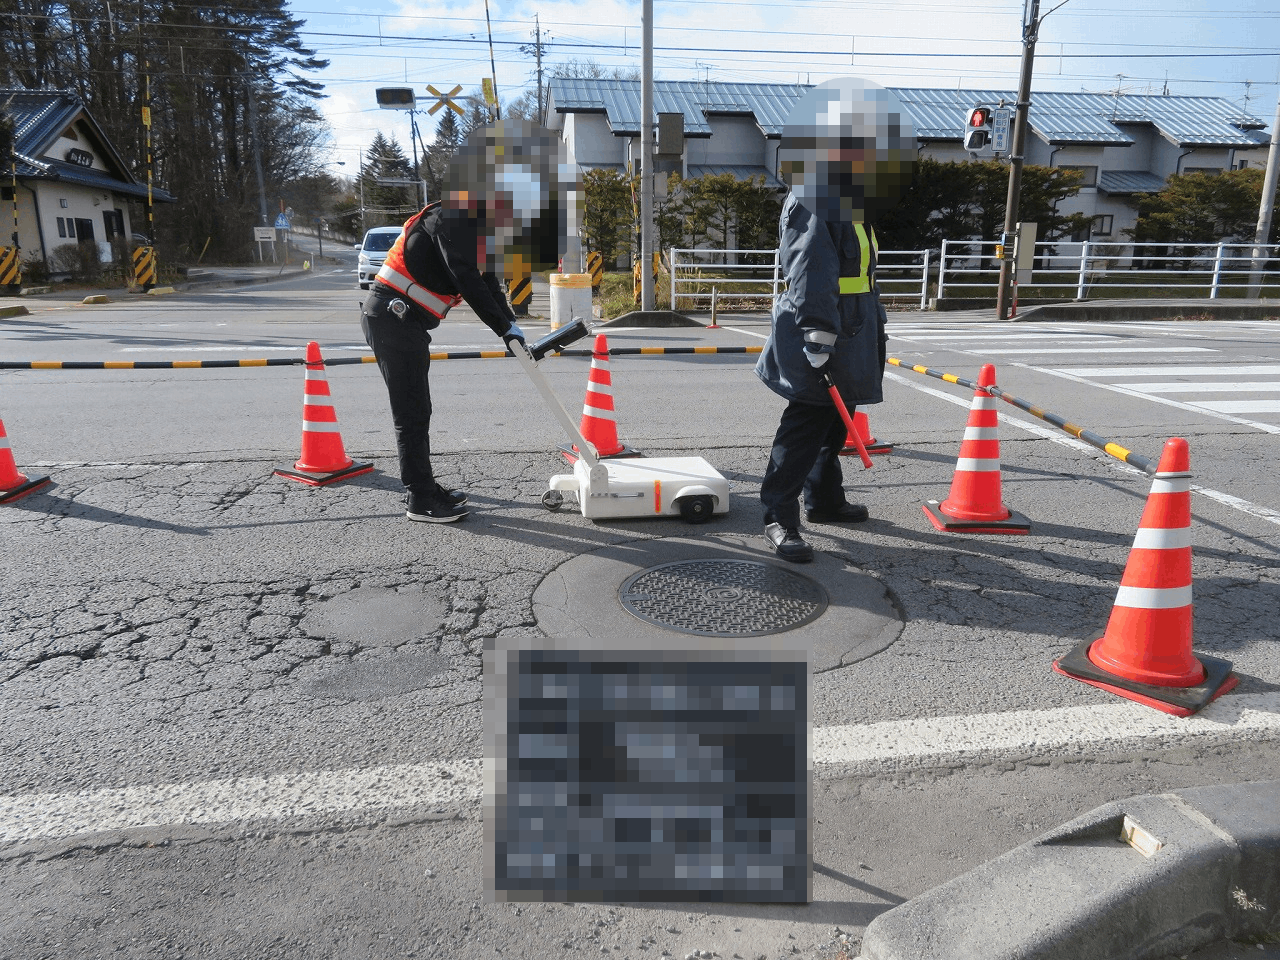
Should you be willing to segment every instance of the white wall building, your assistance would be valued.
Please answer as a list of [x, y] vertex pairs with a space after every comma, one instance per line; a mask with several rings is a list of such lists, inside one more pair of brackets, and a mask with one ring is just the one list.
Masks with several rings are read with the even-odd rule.
[[[1062, 203], [1061, 213], [1083, 213], [1092, 218], [1091, 240], [1125, 242], [1124, 230], [1136, 224], [1133, 196], [1160, 191], [1170, 174], [1265, 167], [1269, 137], [1264, 120], [1242, 114], [1234, 104], [1222, 98], [1074, 93], [1033, 93], [1025, 155], [1029, 164], [1080, 169], [1085, 183], [1078, 195]], [[683, 120], [683, 139], [659, 152], [678, 156], [679, 171], [685, 176], [731, 171], [741, 177], [764, 173], [767, 182], [781, 189], [777, 156], [783, 126], [792, 106], [809, 87], [789, 84], [654, 82], [655, 123], [664, 114], [678, 114]], [[559, 130], [582, 168], [635, 166], [640, 141], [640, 82], [557, 78], [552, 80], [546, 125]], [[982, 159], [963, 150], [964, 119], [972, 106], [1015, 102], [1014, 91], [891, 88], [912, 119], [922, 155], [942, 161]]]

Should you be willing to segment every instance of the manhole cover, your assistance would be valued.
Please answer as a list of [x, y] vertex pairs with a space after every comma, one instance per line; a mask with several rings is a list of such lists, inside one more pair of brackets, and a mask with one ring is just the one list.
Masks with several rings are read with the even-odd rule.
[[747, 637], [768, 635], [794, 629], [817, 619], [828, 607], [827, 593], [819, 584], [807, 578], [769, 564], [742, 560], [705, 559], [668, 563], [646, 569], [628, 578], [619, 589], [619, 601], [629, 613], [647, 622], [679, 632], [712, 637]]

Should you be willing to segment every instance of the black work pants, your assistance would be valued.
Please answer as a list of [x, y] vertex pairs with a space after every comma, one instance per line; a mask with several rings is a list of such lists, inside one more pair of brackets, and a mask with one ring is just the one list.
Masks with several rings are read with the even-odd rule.
[[371, 294], [363, 306], [361, 324], [367, 342], [373, 351], [387, 388], [395, 431], [402, 483], [408, 489], [428, 496], [433, 491], [434, 481], [430, 458], [429, 429], [432, 409], [429, 384], [430, 332], [416, 309], [399, 319], [389, 309], [390, 298]]
[[785, 527], [798, 527], [800, 517], [798, 500], [802, 492], [807, 510], [834, 511], [845, 503], [840, 455], [846, 441], [847, 431], [842, 417], [834, 405], [820, 405], [790, 401], [781, 418], [761, 487], [765, 524], [776, 522]]

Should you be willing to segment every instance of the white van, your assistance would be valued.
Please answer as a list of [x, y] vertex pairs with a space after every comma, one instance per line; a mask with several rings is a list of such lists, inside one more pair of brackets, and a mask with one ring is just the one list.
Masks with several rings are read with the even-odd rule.
[[402, 227], [377, 227], [367, 231], [361, 243], [354, 248], [359, 251], [357, 261], [357, 281], [360, 289], [369, 289], [388, 252], [401, 232]]

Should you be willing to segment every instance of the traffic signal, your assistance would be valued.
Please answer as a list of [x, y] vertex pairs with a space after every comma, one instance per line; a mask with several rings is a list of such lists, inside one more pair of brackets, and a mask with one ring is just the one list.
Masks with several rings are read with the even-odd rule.
[[412, 88], [377, 88], [376, 95], [378, 106], [385, 109], [400, 109], [413, 110], [416, 105], [415, 95]]
[[992, 135], [992, 109], [988, 107], [975, 107], [968, 111], [963, 139], [963, 146], [966, 151], [978, 151], [983, 149], [991, 143]]

